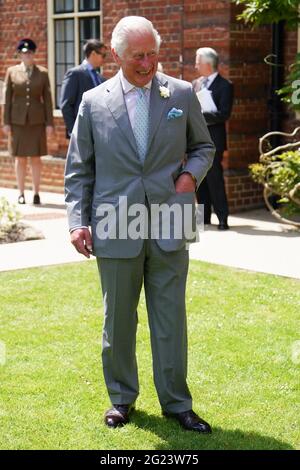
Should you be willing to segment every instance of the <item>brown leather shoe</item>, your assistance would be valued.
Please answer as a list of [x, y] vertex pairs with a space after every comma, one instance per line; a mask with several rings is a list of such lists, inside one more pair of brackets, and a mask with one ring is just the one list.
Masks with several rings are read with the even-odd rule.
[[134, 408], [135, 408], [135, 404], [123, 404], [121, 405], [115, 405], [105, 413], [104, 421], [107, 426], [112, 428], [121, 427], [128, 423], [129, 421], [129, 415]]
[[179, 413], [170, 413], [163, 411], [164, 416], [173, 418], [177, 420], [184, 429], [201, 433], [205, 433], [207, 434], [212, 432], [210, 425], [199, 417], [193, 410], [183, 412]]

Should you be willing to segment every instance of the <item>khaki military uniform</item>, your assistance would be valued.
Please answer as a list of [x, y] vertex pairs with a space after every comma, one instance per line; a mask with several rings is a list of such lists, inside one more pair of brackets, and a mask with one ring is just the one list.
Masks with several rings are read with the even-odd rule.
[[45, 68], [34, 64], [31, 70], [27, 72], [24, 62], [15, 66], [8, 68], [5, 81], [4, 125], [11, 125], [11, 133], [9, 141], [9, 149], [12, 156], [38, 156], [47, 154], [46, 135], [45, 128], [53, 124], [53, 110], [48, 73]]

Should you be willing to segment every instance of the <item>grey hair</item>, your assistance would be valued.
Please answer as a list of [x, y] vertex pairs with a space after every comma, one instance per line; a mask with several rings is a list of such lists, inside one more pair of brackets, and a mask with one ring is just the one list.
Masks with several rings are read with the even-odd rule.
[[202, 47], [204, 48], [199, 48], [196, 52], [196, 58], [200, 57], [204, 59], [203, 62], [211, 64], [213, 70], [217, 70], [217, 69], [219, 62], [219, 56], [217, 52], [212, 48], [208, 47]]
[[152, 22], [145, 18], [140, 16], [128, 16], [122, 18], [117, 24], [112, 32], [111, 45], [120, 58], [122, 56], [127, 47], [128, 41], [128, 35], [131, 33], [144, 32], [148, 32], [152, 34], [156, 42], [157, 52], [159, 51], [160, 46], [161, 42], [161, 38], [157, 31], [153, 26]]

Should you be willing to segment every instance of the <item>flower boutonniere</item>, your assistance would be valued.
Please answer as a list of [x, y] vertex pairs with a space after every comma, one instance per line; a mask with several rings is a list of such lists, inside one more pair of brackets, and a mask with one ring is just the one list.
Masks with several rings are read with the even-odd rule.
[[170, 97], [170, 91], [167, 87], [163, 86], [161, 86], [159, 87], [160, 95], [161, 97], [165, 98], [165, 99]]

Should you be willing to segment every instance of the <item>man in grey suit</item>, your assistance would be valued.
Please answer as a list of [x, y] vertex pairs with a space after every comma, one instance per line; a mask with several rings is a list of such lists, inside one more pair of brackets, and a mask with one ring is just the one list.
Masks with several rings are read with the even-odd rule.
[[97, 86], [106, 80], [105, 78], [97, 72], [97, 69], [103, 65], [106, 54], [106, 47], [103, 43], [96, 39], [90, 39], [84, 44], [83, 49], [85, 55], [85, 59], [79, 66], [69, 69], [65, 75], [62, 83], [60, 99], [60, 106], [66, 126], [66, 135], [69, 139], [74, 125], [83, 93]]
[[[112, 34], [112, 54], [120, 69], [118, 74], [100, 86], [85, 93], [72, 134], [67, 158], [65, 182], [71, 241], [78, 251], [88, 258], [92, 252], [97, 258], [104, 300], [104, 321], [102, 358], [105, 381], [112, 406], [105, 414], [105, 424], [113, 428], [127, 424], [139, 392], [139, 387], [135, 349], [137, 322], [137, 310], [141, 289], [144, 284], [152, 347], [154, 381], [164, 417], [174, 417], [185, 429], [206, 433], [212, 432], [210, 426], [192, 410], [192, 398], [187, 385], [187, 342], [185, 292], [188, 265], [187, 236], [165, 236], [161, 233], [162, 219], [158, 221], [158, 232], [148, 228], [153, 224], [152, 213], [157, 206], [176, 209], [194, 208], [195, 190], [212, 164], [215, 149], [208, 132], [198, 100], [190, 84], [157, 72], [160, 37], [150, 21], [142, 17], [124, 17], [116, 26]], [[143, 221], [143, 229], [137, 238], [133, 232], [137, 212], [142, 213], [144, 207], [146, 215]], [[112, 219], [115, 223], [107, 230]], [[175, 222], [173, 228], [179, 229]]]

